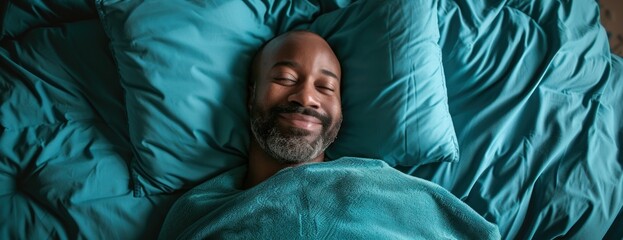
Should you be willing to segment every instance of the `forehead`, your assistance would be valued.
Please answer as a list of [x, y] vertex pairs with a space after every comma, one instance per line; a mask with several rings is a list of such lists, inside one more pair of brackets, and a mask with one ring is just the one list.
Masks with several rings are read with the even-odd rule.
[[310, 32], [290, 32], [276, 38], [269, 42], [262, 51], [262, 68], [269, 68], [277, 62], [285, 60], [292, 61], [297, 61], [302, 64], [306, 64], [313, 61], [317, 61], [323, 68], [330, 68], [338, 74], [341, 74], [340, 63], [329, 45], [322, 37]]

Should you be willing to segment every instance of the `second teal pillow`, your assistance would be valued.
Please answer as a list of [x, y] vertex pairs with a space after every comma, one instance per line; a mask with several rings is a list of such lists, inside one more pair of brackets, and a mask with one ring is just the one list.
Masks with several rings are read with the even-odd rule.
[[324, 36], [332, 46], [341, 62], [343, 71], [342, 88], [342, 99], [344, 121], [337, 140], [327, 151], [327, 156], [331, 158], [351, 156], [382, 159], [391, 165], [412, 166], [441, 161], [457, 161], [459, 156], [457, 140], [447, 102], [447, 96], [441, 56], [441, 50], [438, 44], [439, 34], [437, 22], [437, 1], [409, 0], [368, 1], [362, 0], [354, 3], [349, 6], [318, 17], [309, 28]]

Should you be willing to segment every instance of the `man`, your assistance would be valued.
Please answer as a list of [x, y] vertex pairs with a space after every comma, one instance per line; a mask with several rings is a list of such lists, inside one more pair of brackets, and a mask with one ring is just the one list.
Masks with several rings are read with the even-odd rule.
[[336, 138], [342, 120], [340, 91], [341, 69], [338, 59], [327, 42], [315, 33], [304, 31], [294, 31], [279, 36], [266, 44], [257, 54], [252, 67], [249, 106], [251, 117], [252, 138], [249, 153], [249, 164], [244, 184], [245, 189], [254, 186], [285, 167], [324, 161], [324, 151]]

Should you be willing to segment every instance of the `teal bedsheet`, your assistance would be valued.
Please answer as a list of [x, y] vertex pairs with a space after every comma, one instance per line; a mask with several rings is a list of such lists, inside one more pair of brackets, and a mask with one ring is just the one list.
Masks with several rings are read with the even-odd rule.
[[126, 110], [121, 97], [122, 91], [103, 29], [97, 18], [54, 26], [32, 29], [16, 39], [3, 39], [0, 45], [0, 239], [126, 239], [155, 238], [163, 217], [175, 196], [154, 196], [147, 198], [134, 198], [130, 186], [130, 173], [128, 169], [128, 161], [132, 154], [128, 139]]
[[596, 1], [575, 1], [441, 1], [439, 14], [444, 63], [450, 109], [459, 141], [461, 156], [457, 164], [433, 164], [409, 171], [414, 175], [424, 177], [442, 185], [458, 196], [489, 220], [497, 223], [506, 238], [533, 239], [549, 239], [561, 237], [583, 239], [621, 239], [623, 235], [621, 214], [623, 203], [623, 156], [621, 152], [623, 137], [623, 60], [609, 51], [606, 32], [599, 22], [599, 10]]
[[[532, 1], [465, 1], [439, 0], [437, 13], [448, 102], [459, 144], [460, 160], [454, 163], [434, 163], [418, 166], [396, 166], [399, 170], [438, 184], [459, 198], [488, 221], [497, 225], [503, 239], [543, 239], [564, 238], [587, 239], [623, 239], [623, 105], [623, 59], [610, 53], [605, 30], [599, 23], [598, 3], [588, 0]], [[59, 14], [28, 27], [20, 25], [15, 32], [3, 33], [0, 42], [0, 239], [134, 239], [155, 238], [172, 203], [181, 193], [133, 198], [128, 164], [133, 155], [129, 134], [123, 91], [105, 34], [95, 12], [80, 13], [81, 19], [65, 19]], [[347, 1], [333, 1], [335, 6], [345, 6]]]

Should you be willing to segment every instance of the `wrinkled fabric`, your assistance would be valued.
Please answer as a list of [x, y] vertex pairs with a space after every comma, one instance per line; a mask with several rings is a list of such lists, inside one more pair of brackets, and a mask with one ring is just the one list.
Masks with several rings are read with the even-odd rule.
[[32, 29], [18, 39], [5, 39], [0, 44], [0, 239], [129, 239], [154, 238], [157, 233], [150, 230], [160, 226], [166, 210], [177, 195], [134, 198], [130, 188], [131, 178], [128, 163], [132, 155], [128, 135], [126, 108], [122, 96], [123, 91], [107, 43], [107, 39], [100, 23], [96, 18], [52, 27]]
[[[416, 166], [397, 166], [400, 170], [441, 185], [463, 201], [488, 221], [498, 225], [503, 239], [545, 239], [560, 238], [583, 239], [623, 239], [623, 158], [621, 154], [623, 121], [623, 60], [609, 53], [606, 33], [599, 23], [597, 3], [589, 0], [539, 1], [464, 1], [440, 0], [437, 7], [439, 38], [449, 109], [460, 149], [460, 160], [455, 163], [435, 163]], [[170, 204], [178, 195], [157, 195], [139, 198], [133, 197], [134, 178], [129, 167], [135, 155], [129, 134], [128, 113], [136, 110], [127, 107], [123, 85], [105, 33], [86, 1], [51, 1], [10, 1], [21, 4], [13, 16], [27, 16], [22, 19], [3, 16], [4, 26], [4, 37], [0, 42], [0, 239], [132, 239], [155, 238]], [[348, 6], [349, 0], [321, 0], [314, 11], [330, 12]], [[69, 3], [59, 9], [45, 4]], [[23, 2], [34, 2], [35, 8], [24, 7]], [[231, 141], [232, 148], [240, 149], [239, 141]], [[271, 19], [269, 15], [254, 13], [261, 19]], [[82, 16], [91, 20], [82, 21], [72, 16]], [[192, 71], [189, 75], [202, 75], [201, 71]], [[192, 105], [205, 99], [191, 99]], [[171, 176], [180, 179], [194, 177], [183, 176]], [[175, 62], [166, 67], [175, 68]]]
[[456, 164], [434, 164], [411, 170], [412, 174], [441, 184], [462, 199], [490, 221], [497, 223], [504, 238], [535, 239], [571, 238], [580, 239], [623, 239], [620, 228], [623, 224], [620, 214], [623, 204], [623, 157], [621, 153], [623, 114], [623, 67], [621, 58], [610, 53], [606, 32], [599, 22], [598, 2], [588, 0], [570, 1], [518, 1], [442, 1], [439, 13], [442, 50], [450, 110], [457, 132], [461, 157]]

